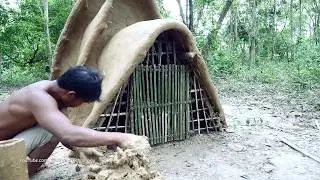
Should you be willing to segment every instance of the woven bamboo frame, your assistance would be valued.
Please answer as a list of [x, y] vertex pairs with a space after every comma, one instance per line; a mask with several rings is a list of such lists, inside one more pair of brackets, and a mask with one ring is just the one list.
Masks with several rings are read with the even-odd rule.
[[136, 134], [148, 136], [152, 145], [159, 144], [171, 141], [184, 140], [191, 134], [209, 133], [211, 131], [220, 131], [222, 127], [218, 113], [213, 110], [214, 108], [210, 105], [207, 94], [201, 86], [197, 77], [193, 72], [187, 61], [181, 60], [184, 56], [183, 48], [178, 46], [166, 33], [162, 33], [147, 53], [145, 60], [137, 67], [127, 83], [122, 86], [112, 104], [109, 105], [101, 116], [96, 129], [99, 130], [115, 132], [128, 132]]

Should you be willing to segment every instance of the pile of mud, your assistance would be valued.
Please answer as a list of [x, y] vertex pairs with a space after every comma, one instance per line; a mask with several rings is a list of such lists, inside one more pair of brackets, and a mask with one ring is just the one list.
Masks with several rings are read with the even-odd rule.
[[153, 169], [151, 165], [150, 158], [150, 143], [145, 143], [140, 142], [135, 144], [135, 146], [127, 147], [124, 149], [117, 147], [115, 151], [110, 152], [105, 150], [103, 152], [104, 156], [100, 158], [100, 163], [95, 163], [90, 165], [89, 168], [88, 179], [109, 180], [162, 180], [160, 173]]
[[152, 169], [151, 166], [150, 160], [148, 156], [144, 150], [139, 152], [135, 149], [125, 149], [117, 148], [117, 151], [112, 154], [108, 153], [110, 157], [104, 157], [101, 159], [101, 163], [92, 165], [89, 166], [89, 170], [88, 179], [99, 179], [103, 180], [107, 179], [118, 180], [158, 180], [163, 179], [158, 172]]

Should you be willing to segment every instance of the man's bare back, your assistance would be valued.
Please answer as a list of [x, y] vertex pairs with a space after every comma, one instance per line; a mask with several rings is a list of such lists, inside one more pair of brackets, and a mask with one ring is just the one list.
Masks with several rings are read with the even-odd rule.
[[32, 111], [28, 107], [28, 101], [46, 101], [49, 99], [33, 99], [30, 95], [34, 94], [30, 92], [42, 91], [44, 93], [48, 93], [48, 87], [53, 84], [53, 81], [41, 81], [36, 83], [29, 85], [13, 93], [8, 99], [8, 100], [0, 104], [0, 140], [4, 140], [9, 139], [13, 137], [20, 132], [24, 130], [32, 127], [36, 125], [37, 121], [33, 115]]
[[[32, 158], [38, 158], [45, 159], [49, 157], [58, 142], [61, 142], [69, 148], [84, 156], [93, 154], [93, 151], [88, 151], [88, 149], [82, 149], [77, 147], [93, 147], [111, 145], [116, 145], [124, 147], [130, 147], [141, 140], [148, 141], [145, 137], [132, 135], [134, 134], [101, 132], [90, 129], [77, 126], [71, 124], [67, 116], [61, 112], [63, 109], [69, 107], [75, 107], [79, 106], [83, 103], [92, 102], [98, 100], [101, 93], [101, 85], [102, 79], [98, 72], [91, 68], [81, 66], [77, 66], [68, 70], [59, 79], [52, 81], [40, 81], [25, 87], [13, 93], [5, 102], [0, 104], [0, 140], [5, 140], [13, 138], [22, 138], [25, 142], [27, 155]], [[28, 164], [29, 173], [34, 174], [42, 163]]]

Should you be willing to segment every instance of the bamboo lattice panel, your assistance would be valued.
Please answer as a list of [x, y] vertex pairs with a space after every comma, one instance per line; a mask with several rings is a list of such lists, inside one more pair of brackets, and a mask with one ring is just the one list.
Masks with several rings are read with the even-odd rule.
[[175, 140], [182, 140], [186, 138], [188, 131], [189, 107], [189, 89], [188, 85], [189, 78], [189, 74], [185, 66], [172, 65], [152, 66], [148, 66], [140, 65], [135, 72], [133, 76], [133, 91], [132, 96], [133, 100], [132, 109], [131, 124], [133, 124], [131, 131], [136, 133], [136, 134], [148, 136], [151, 144], [157, 144]]
[[192, 66], [188, 61], [178, 58], [187, 52], [183, 52], [181, 47], [177, 47], [176, 42], [172, 40], [164, 33], [156, 41], [147, 53], [144, 61], [137, 67], [127, 83], [120, 89], [112, 104], [108, 106], [98, 122], [96, 129], [105, 131], [118, 132], [126, 132], [148, 136], [152, 145], [172, 141], [185, 139], [191, 134], [209, 133], [211, 131], [220, 131], [222, 127], [218, 113], [214, 111], [212, 106], [209, 101], [206, 91], [202, 88], [200, 81], [192, 71]]

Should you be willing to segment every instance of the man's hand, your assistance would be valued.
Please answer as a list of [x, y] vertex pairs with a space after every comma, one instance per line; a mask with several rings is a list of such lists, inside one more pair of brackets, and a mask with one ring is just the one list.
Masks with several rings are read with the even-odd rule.
[[132, 134], [127, 134], [127, 135], [126, 139], [122, 141], [119, 145], [121, 148], [126, 149], [130, 149], [145, 150], [149, 151], [150, 149], [150, 145], [148, 141], [148, 137], [144, 136], [140, 136]]
[[98, 149], [92, 148], [85, 148], [75, 147], [73, 148], [74, 150], [70, 153], [69, 157], [79, 158], [83, 161], [86, 162], [90, 159], [94, 159], [96, 162], [100, 162], [100, 157], [101, 157], [104, 155], [97, 150]]

